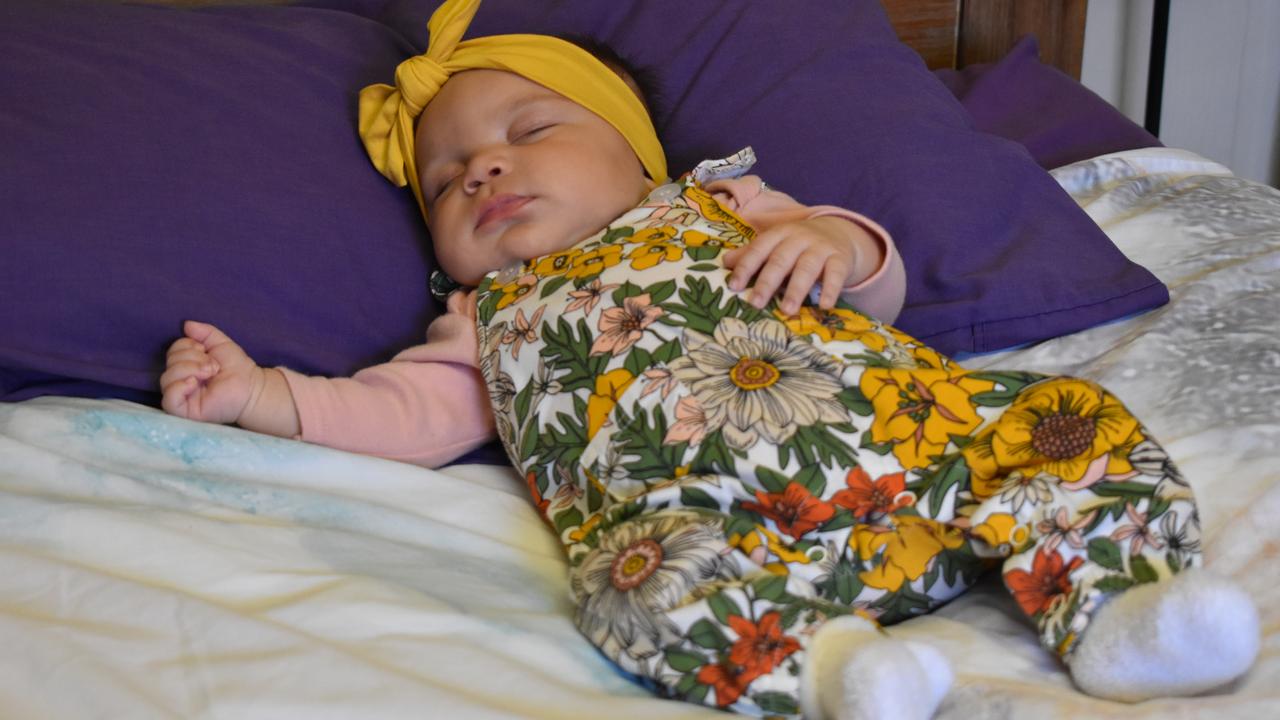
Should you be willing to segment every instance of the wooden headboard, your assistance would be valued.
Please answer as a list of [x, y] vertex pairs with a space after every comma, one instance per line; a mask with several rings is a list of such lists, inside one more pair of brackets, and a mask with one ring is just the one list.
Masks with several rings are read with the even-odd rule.
[[1087, 0], [881, 0], [900, 38], [923, 56], [930, 68], [958, 68], [969, 64], [995, 61], [1002, 57], [1022, 35], [1033, 34], [1038, 38], [1042, 61], [1060, 68], [1074, 78], [1079, 79], [1083, 52]]

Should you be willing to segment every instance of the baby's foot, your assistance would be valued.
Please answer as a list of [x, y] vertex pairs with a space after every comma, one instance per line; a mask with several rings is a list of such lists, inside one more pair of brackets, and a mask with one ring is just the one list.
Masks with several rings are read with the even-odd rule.
[[1133, 587], [1100, 608], [1091, 620], [1069, 662], [1074, 682], [1085, 692], [1096, 697], [1133, 702], [1160, 696], [1192, 695], [1230, 682], [1248, 670], [1259, 651], [1260, 636], [1257, 610], [1246, 593], [1227, 580], [1200, 568], [1191, 568], [1166, 581]]
[[872, 623], [853, 615], [832, 620], [819, 631], [810, 647], [803, 676], [801, 695], [804, 717], [809, 720], [928, 720], [952, 685], [953, 675], [947, 659], [936, 649], [920, 643], [894, 639], [879, 632]]

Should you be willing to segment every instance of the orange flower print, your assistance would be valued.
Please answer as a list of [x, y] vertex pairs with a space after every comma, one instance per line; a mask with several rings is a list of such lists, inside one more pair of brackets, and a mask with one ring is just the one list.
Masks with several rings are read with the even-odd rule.
[[712, 686], [715, 692], [715, 700], [718, 707], [723, 708], [732, 704], [740, 697], [753, 678], [747, 678], [743, 669], [732, 667], [722, 664], [710, 664], [702, 666], [696, 677], [698, 682]]
[[1058, 599], [1071, 591], [1073, 586], [1069, 577], [1070, 573], [1083, 563], [1083, 558], [1076, 556], [1068, 563], [1064, 563], [1062, 556], [1055, 552], [1050, 553], [1041, 548], [1035, 555], [1031, 572], [1020, 569], [1011, 570], [1003, 575], [1005, 583], [1024, 612], [1031, 617], [1049, 610]]
[[763, 614], [758, 624], [738, 615], [728, 615], [727, 620], [731, 628], [739, 637], [731, 647], [728, 657], [730, 662], [743, 668], [740, 678], [745, 686], [756, 678], [768, 673], [784, 659], [799, 649], [800, 645], [797, 639], [784, 634], [780, 624], [781, 616], [777, 610]]
[[831, 519], [835, 511], [831, 505], [813, 496], [806, 487], [792, 480], [782, 493], [766, 493], [762, 491], [756, 491], [756, 497], [759, 502], [742, 502], [741, 508], [758, 512], [774, 521], [779, 531], [794, 538], [799, 538]]
[[546, 518], [546, 514], [550, 504], [550, 500], [544, 499], [538, 487], [536, 479], [536, 475], [533, 471], [529, 471], [526, 476], [526, 482], [532, 498], [540, 516]]
[[663, 308], [651, 304], [650, 295], [646, 293], [639, 295], [625, 298], [622, 307], [615, 307], [603, 310], [597, 328], [602, 332], [596, 338], [591, 347], [590, 354], [610, 353], [615, 357], [624, 352], [643, 336], [644, 330], [664, 314]]
[[884, 475], [874, 480], [860, 467], [855, 467], [847, 473], [846, 481], [848, 488], [836, 492], [830, 501], [834, 504], [849, 509], [856, 517], [863, 518], [873, 513], [888, 514], [915, 503], [916, 496], [905, 489], [905, 472]]

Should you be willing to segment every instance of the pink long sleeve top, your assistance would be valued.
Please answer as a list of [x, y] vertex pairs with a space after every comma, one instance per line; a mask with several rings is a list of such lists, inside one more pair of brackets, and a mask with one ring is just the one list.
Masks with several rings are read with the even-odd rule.
[[[296, 405], [301, 429], [300, 439], [322, 445], [436, 468], [497, 437], [484, 380], [479, 369], [474, 292], [452, 294], [447, 303], [447, 312], [430, 323], [425, 343], [403, 350], [390, 361], [361, 370], [349, 378], [309, 377], [281, 367]], [[760, 232], [782, 223], [823, 216], [841, 216], [863, 227], [881, 243], [882, 255], [878, 268], [863, 281], [842, 289], [841, 297], [860, 310], [890, 324], [901, 310], [905, 288], [905, 270], [889, 234], [874, 222], [857, 213], [833, 206], [805, 206], [783, 193], [767, 188], [756, 175], [710, 183], [706, 188], [722, 204]]]

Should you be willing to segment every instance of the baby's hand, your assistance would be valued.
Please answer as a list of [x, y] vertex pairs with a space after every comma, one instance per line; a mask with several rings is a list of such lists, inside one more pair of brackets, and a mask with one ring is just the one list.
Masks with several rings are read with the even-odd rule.
[[261, 384], [263, 372], [239, 346], [213, 325], [188, 320], [184, 325], [185, 336], [172, 344], [167, 355], [167, 367], [160, 379], [163, 410], [177, 416], [206, 422], [233, 423], [238, 420], [254, 394], [256, 384]]
[[750, 244], [724, 254], [724, 265], [732, 271], [728, 286], [735, 291], [744, 289], [754, 276], [755, 284], [746, 300], [761, 309], [781, 288], [785, 279], [789, 278], [784, 296], [778, 307], [786, 314], [795, 314], [816, 283], [822, 283], [818, 306], [825, 309], [833, 308], [842, 288], [860, 278], [853, 277], [857, 262], [858, 234], [872, 242], [876, 242], [865, 229], [848, 220], [837, 216], [822, 216], [778, 225], [757, 235]]

